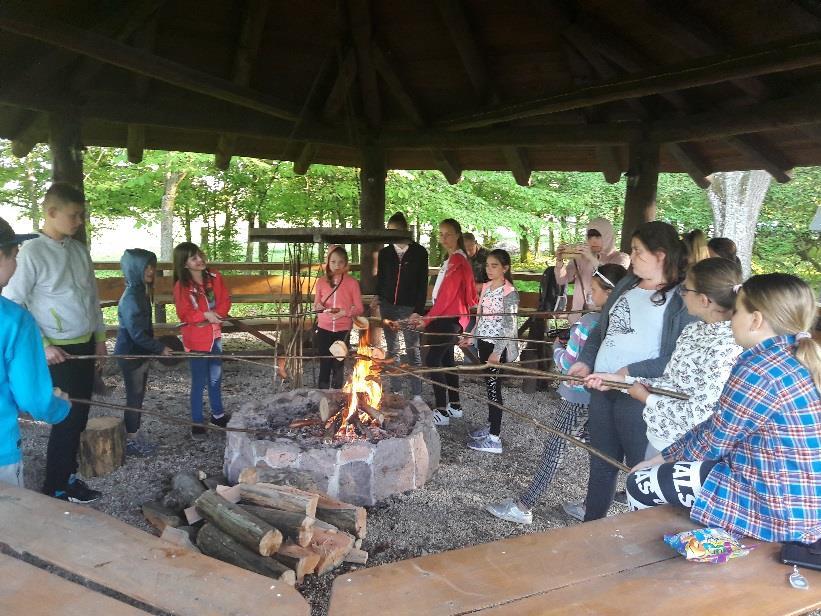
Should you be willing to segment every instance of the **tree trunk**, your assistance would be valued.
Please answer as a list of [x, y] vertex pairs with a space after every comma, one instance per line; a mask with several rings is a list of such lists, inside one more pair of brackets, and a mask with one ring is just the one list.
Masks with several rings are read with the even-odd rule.
[[[245, 261], [249, 263], [253, 261], [253, 254], [254, 242], [248, 240], [246, 243], [246, 248]], [[249, 230], [254, 227], [255, 219], [255, 215], [253, 213], [246, 215], [246, 220]]]
[[526, 235], [526, 231], [521, 228], [519, 237], [520, 253], [520, 262], [524, 263], [528, 261], [530, 257], [530, 250], [529, 241]]
[[187, 242], [192, 242], [192, 221], [190, 209], [190, 204], [186, 202], [184, 210], [184, 219], [185, 237]]
[[200, 247], [207, 249], [209, 245], [210, 229], [209, 222], [207, 217], [205, 217], [203, 226], [200, 229]]
[[742, 270], [745, 278], [750, 275], [753, 243], [755, 238], [756, 225], [763, 202], [772, 179], [770, 174], [762, 170], [746, 171], [720, 172], [713, 174], [713, 180], [707, 194], [713, 211], [714, 227], [714, 236], [731, 238], [737, 245], [737, 255], [741, 262]]
[[170, 261], [172, 257], [174, 240], [173, 237], [173, 222], [175, 206], [179, 186], [186, 174], [182, 172], [169, 171], [165, 173], [164, 184], [164, 191], [161, 203], [160, 236], [160, 260], [165, 261]]
[[539, 230], [535, 236], [534, 240], [533, 249], [533, 254], [538, 257], [541, 247], [541, 230]]
[[34, 170], [33, 156], [28, 156], [24, 159], [25, 175], [22, 182], [23, 186], [23, 191], [26, 197], [28, 205], [27, 209], [27, 213], [31, 223], [31, 229], [35, 232], [40, 228], [40, 224], [42, 209], [36, 188], [37, 182]]

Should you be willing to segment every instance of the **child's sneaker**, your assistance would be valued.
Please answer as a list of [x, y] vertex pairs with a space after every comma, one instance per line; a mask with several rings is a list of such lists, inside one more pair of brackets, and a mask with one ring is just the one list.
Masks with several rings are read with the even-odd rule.
[[449, 416], [453, 418], [462, 418], [463, 414], [463, 409], [462, 411], [461, 405], [457, 406], [452, 405], [448, 403], [447, 409]]
[[583, 523], [585, 517], [586, 509], [585, 505], [582, 501], [581, 503], [563, 503], [562, 508], [567, 515]]
[[479, 451], [496, 454], [502, 454], [502, 443], [500, 437], [490, 434], [481, 439], [472, 440], [467, 443], [468, 448]]
[[468, 433], [469, 438], [475, 440], [479, 440], [484, 438], [490, 434], [490, 424], [486, 424], [483, 426], [479, 427], [472, 430]]
[[227, 414], [223, 414], [222, 416], [216, 417], [212, 415], [210, 419], [210, 423], [219, 427], [225, 428], [230, 420], [231, 416]]
[[532, 524], [532, 512], [528, 510], [521, 508], [515, 500], [509, 498], [505, 500], [497, 503], [491, 503], [486, 506], [486, 511], [498, 518], [508, 521], [521, 524]]
[[439, 426], [448, 426], [450, 423], [450, 417], [447, 410], [435, 409], [433, 412], [433, 421], [434, 425]]
[[101, 492], [90, 488], [86, 483], [73, 475], [63, 491], [59, 491], [55, 493], [55, 497], [74, 503], [86, 504], [97, 501], [102, 496]]
[[200, 425], [196, 425], [191, 427], [191, 435], [193, 439], [198, 440], [204, 440], [207, 436], [207, 430], [204, 426]]

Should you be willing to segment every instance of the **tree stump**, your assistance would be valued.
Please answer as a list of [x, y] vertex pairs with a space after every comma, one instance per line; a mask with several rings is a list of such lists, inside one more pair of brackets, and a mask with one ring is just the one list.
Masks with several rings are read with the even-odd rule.
[[125, 448], [126, 434], [124, 421], [122, 417], [104, 416], [89, 419], [85, 431], [81, 434], [78, 460], [79, 466], [79, 473], [85, 477], [94, 477], [107, 475], [124, 464], [125, 458]]

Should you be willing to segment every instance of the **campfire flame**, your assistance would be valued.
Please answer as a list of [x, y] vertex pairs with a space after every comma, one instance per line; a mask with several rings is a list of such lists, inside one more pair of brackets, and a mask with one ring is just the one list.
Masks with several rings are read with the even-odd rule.
[[380, 425], [374, 418], [359, 409], [360, 400], [376, 411], [380, 408], [382, 397], [382, 388], [379, 376], [380, 372], [378, 363], [371, 360], [374, 355], [374, 348], [369, 345], [369, 333], [366, 329], [360, 331], [357, 352], [358, 356], [354, 364], [351, 378], [343, 387], [343, 392], [351, 394], [349, 406], [344, 411], [344, 416], [340, 427], [336, 434], [340, 436], [347, 434], [351, 435], [355, 432], [352, 417], [356, 417], [362, 425]]

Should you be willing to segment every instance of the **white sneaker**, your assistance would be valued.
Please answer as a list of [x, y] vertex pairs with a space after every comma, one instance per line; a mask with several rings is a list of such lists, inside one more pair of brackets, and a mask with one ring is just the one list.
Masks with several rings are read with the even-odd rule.
[[502, 454], [502, 443], [500, 437], [489, 434], [481, 439], [471, 440], [467, 442], [467, 447], [473, 450], [496, 454]]
[[462, 408], [456, 408], [448, 404], [447, 409], [446, 409], [450, 417], [457, 418], [463, 418], [463, 412]]
[[486, 424], [482, 426], [471, 430], [468, 434], [469, 439], [479, 440], [484, 438], [490, 434], [490, 424]]
[[447, 411], [443, 412], [439, 410], [433, 410], [433, 421], [434, 425], [441, 426], [448, 426], [450, 423], [450, 418], [447, 414]]
[[563, 503], [562, 508], [567, 515], [583, 523], [585, 517], [586, 509], [585, 505], [582, 501], [581, 503]]
[[514, 500], [509, 498], [497, 503], [491, 503], [486, 506], [486, 511], [499, 518], [508, 521], [521, 524], [532, 524], [532, 512], [521, 508], [518, 505]]

